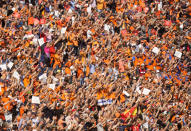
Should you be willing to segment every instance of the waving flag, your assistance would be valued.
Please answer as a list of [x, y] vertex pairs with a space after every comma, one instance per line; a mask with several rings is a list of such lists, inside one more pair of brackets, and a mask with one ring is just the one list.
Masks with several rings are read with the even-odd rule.
[[132, 117], [136, 115], [137, 111], [137, 108], [136, 107], [132, 107], [130, 110], [126, 110], [125, 112], [121, 114], [121, 118], [122, 120], [126, 120], [128, 117]]

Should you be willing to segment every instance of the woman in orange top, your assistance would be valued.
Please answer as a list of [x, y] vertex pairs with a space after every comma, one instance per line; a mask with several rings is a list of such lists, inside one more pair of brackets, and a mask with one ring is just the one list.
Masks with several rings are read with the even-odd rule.
[[69, 75], [71, 75], [71, 71], [70, 68], [66, 67], [65, 69], [65, 73]]
[[80, 66], [79, 68], [78, 66], [77, 75], [78, 79], [79, 77], [83, 76], [83, 71]]
[[26, 76], [23, 81], [24, 85], [24, 87], [27, 87], [30, 83], [30, 76]]
[[12, 108], [11, 101], [9, 100], [11, 100], [8, 96], [8, 92], [6, 92], [5, 91], [4, 96], [1, 100], [2, 101], [4, 105], [4, 109], [10, 111]]

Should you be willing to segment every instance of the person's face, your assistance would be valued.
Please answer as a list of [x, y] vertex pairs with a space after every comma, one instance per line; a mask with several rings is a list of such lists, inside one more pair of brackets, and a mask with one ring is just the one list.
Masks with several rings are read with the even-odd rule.
[[24, 112], [23, 116], [24, 120], [26, 118], [26, 114]]
[[32, 113], [30, 112], [28, 112], [27, 115], [29, 117], [31, 117]]

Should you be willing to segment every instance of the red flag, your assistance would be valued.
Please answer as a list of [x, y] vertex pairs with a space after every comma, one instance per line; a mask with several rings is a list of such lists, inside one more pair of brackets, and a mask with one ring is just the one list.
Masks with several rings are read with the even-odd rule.
[[121, 119], [125, 120], [129, 117], [130, 117], [132, 113], [133, 113], [136, 108], [137, 107], [133, 107], [129, 110], [128, 110], [121, 114]]
[[46, 22], [46, 20], [44, 19], [40, 19], [39, 25], [40, 24], [45, 24]]
[[171, 20], [165, 20], [165, 21], [164, 25], [167, 26], [171, 26], [172, 24]]

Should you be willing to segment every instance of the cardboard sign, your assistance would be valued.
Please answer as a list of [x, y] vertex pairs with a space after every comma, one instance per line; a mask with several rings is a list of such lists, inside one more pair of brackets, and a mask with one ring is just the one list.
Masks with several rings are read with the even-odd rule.
[[158, 5], [158, 10], [160, 10], [161, 12], [162, 8], [162, 3], [161, 1]]
[[34, 37], [34, 35], [32, 34], [28, 34], [24, 36], [23, 39], [29, 39]]
[[141, 91], [139, 86], [138, 87], [137, 85], [136, 90], [140, 95], [141, 93]]
[[68, 12], [70, 15], [72, 13], [72, 9], [69, 9]]
[[18, 72], [16, 71], [14, 71], [13, 76], [15, 78], [18, 80], [20, 79], [20, 76]]
[[47, 76], [45, 72], [44, 75], [43, 73], [40, 77], [39, 75], [39, 80], [47, 79]]
[[58, 16], [59, 18], [60, 12], [56, 10], [54, 13], [54, 14], [57, 18]]
[[179, 58], [181, 58], [182, 54], [181, 52], [177, 51], [176, 51], [174, 55], [175, 56]]
[[13, 7], [12, 10], [13, 12], [17, 9]]
[[13, 66], [15, 64], [13, 62], [9, 62], [8, 65], [7, 65], [10, 70]]
[[142, 93], [145, 95], [149, 95], [150, 91], [149, 89], [145, 88], [144, 88]]
[[91, 4], [87, 9], [88, 16], [89, 15], [91, 15]]
[[38, 39], [37, 38], [33, 38], [33, 40], [32, 40], [34, 44], [37, 44], [38, 43]]
[[180, 27], [179, 25], [180, 29], [183, 29], [183, 24], [184, 23], [180, 24]]
[[101, 106], [105, 105], [112, 104], [112, 99], [104, 100], [106, 99], [99, 99], [98, 101], [98, 105]]
[[38, 42], [41, 47], [45, 42], [44, 43], [44, 38], [40, 38], [39, 40], [38, 38]]
[[7, 70], [7, 68], [6, 64], [1, 64], [0, 66], [1, 70]]
[[160, 50], [160, 49], [156, 47], [155, 46], [152, 50], [153, 53], [158, 54]]
[[130, 96], [128, 92], [124, 90], [123, 89], [123, 94], [125, 94], [128, 98]]
[[104, 30], [108, 32], [109, 34], [110, 26], [106, 24], [104, 26]]
[[39, 97], [35, 96], [32, 96], [32, 103], [36, 104], [40, 104], [40, 101]]
[[12, 114], [5, 114], [4, 117], [5, 115], [5, 120], [8, 121], [12, 122]]
[[72, 24], [74, 24], [75, 18], [76, 17], [72, 17]]
[[90, 38], [92, 33], [89, 29], [87, 32], [87, 38]]
[[47, 86], [53, 90], [55, 89], [55, 84], [47, 84], [49, 85]]
[[61, 30], [61, 34], [65, 34], [65, 33], [67, 29], [67, 27], [63, 27]]
[[53, 81], [53, 83], [55, 83], [59, 80], [53, 76], [51, 76], [51, 77]]
[[148, 122], [147, 122], [143, 124], [143, 127], [147, 129], [148, 129], [149, 125], [148, 126]]

